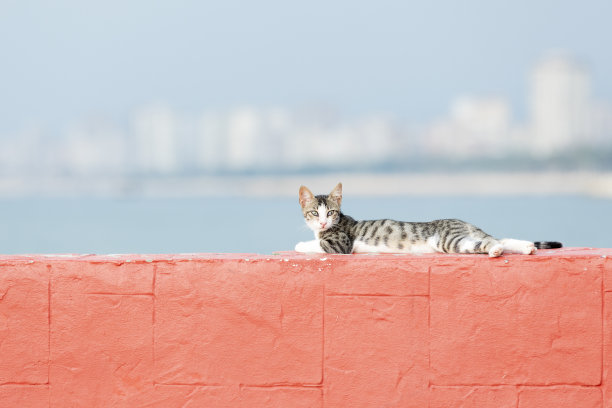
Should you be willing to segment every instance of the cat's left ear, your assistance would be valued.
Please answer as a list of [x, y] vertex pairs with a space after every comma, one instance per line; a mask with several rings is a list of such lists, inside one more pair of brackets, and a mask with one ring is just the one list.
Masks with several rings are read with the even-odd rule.
[[342, 184], [338, 183], [331, 192], [328, 197], [330, 199], [334, 201], [339, 205], [337, 206], [341, 206], [342, 196]]

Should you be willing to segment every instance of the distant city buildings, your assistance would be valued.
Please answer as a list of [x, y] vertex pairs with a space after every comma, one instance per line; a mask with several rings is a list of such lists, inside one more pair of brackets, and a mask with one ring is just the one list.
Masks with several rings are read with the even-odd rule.
[[52, 135], [36, 128], [14, 135], [6, 135], [0, 139], [0, 175], [54, 174], [70, 176], [107, 175], [183, 175], [201, 173], [268, 171], [295, 171], [315, 169], [356, 169], [390, 165], [401, 166], [417, 158], [422, 161], [428, 158], [462, 160], [478, 158], [501, 158], [511, 155], [545, 157], [578, 148], [612, 148], [612, 104], [594, 100], [588, 69], [566, 54], [552, 53], [536, 63], [529, 78], [528, 117], [525, 123], [516, 123], [510, 105], [504, 97], [476, 95], [461, 97], [452, 102], [447, 116], [428, 124], [408, 125], [384, 116], [372, 116], [346, 120], [325, 109], [300, 109], [244, 107], [225, 111], [210, 111], [194, 114], [179, 112], [164, 104], [154, 103], [134, 110], [123, 125], [96, 118], [78, 122]]
[[453, 157], [463, 159], [476, 156], [492, 156], [503, 155], [511, 145], [510, 140], [512, 130], [511, 113], [510, 105], [502, 98], [496, 97], [462, 97], [452, 103], [449, 117], [433, 123], [426, 131], [422, 142], [425, 147], [424, 151], [431, 156]]
[[462, 97], [452, 103], [449, 117], [436, 122], [427, 128], [424, 143], [428, 154], [458, 158], [481, 157], [498, 157], [510, 154], [524, 154], [536, 157], [545, 157], [580, 147], [592, 148], [596, 146], [612, 147], [612, 107], [594, 99], [591, 90], [591, 80], [587, 68], [566, 53], [553, 52], [541, 58], [534, 66], [529, 79], [528, 112], [528, 122], [521, 124], [513, 121], [510, 105], [503, 97]]
[[593, 118], [594, 112], [594, 103], [591, 92], [590, 76], [584, 66], [566, 55], [559, 53], [555, 53], [542, 58], [535, 66], [532, 71], [530, 81], [530, 93], [529, 97], [531, 118], [532, 152], [538, 155], [545, 155], [558, 152], [581, 144], [585, 144], [594, 141], [595, 135], [600, 130], [594, 128]]

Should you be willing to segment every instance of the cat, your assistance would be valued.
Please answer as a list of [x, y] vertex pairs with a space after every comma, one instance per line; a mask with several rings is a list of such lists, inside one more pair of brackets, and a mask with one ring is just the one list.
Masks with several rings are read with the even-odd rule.
[[496, 239], [475, 226], [457, 219], [444, 219], [427, 222], [404, 222], [385, 219], [366, 221], [357, 221], [341, 212], [342, 192], [342, 184], [338, 183], [329, 195], [314, 195], [305, 185], [299, 188], [299, 200], [305, 221], [309, 228], [314, 231], [316, 240], [300, 242], [294, 247], [297, 252], [334, 253], [339, 254], [362, 253], [410, 253], [414, 254], [437, 253], [487, 254], [491, 257], [498, 257], [507, 252], [530, 255], [535, 254], [537, 249], [562, 247], [558, 242], [534, 242], [512, 239]]

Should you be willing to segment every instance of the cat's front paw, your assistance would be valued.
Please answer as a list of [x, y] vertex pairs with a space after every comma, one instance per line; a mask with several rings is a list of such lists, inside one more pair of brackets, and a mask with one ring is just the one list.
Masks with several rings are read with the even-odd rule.
[[300, 242], [295, 245], [295, 250], [296, 252], [307, 253], [320, 253], [324, 252], [321, 247], [318, 241], [308, 241], [304, 242]]
[[295, 251], [298, 252], [308, 252], [307, 247], [308, 249], [308, 243], [306, 242], [298, 242], [295, 246]]

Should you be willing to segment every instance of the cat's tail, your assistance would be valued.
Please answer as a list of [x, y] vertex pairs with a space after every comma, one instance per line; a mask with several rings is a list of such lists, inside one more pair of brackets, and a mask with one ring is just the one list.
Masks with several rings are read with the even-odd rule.
[[538, 241], [534, 242], [534, 244], [537, 249], [549, 249], [562, 248], [563, 246], [564, 245], [560, 242], [554, 241]]

